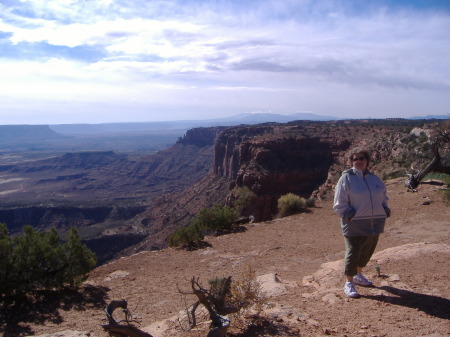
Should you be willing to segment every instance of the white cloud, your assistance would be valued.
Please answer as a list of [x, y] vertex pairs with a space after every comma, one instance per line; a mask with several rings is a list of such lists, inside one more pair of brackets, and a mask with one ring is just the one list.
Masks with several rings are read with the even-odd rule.
[[[360, 112], [356, 106], [366, 102], [374, 105], [373, 111], [385, 110], [390, 101], [396, 107], [402, 104], [414, 114], [431, 106], [439, 113], [446, 113], [449, 101], [450, 67], [446, 56], [450, 54], [450, 16], [448, 12], [390, 11], [384, 9], [355, 13], [338, 1], [303, 1], [213, 2], [192, 1], [186, 4], [169, 1], [128, 1], [126, 7], [121, 1], [34, 0], [24, 2], [15, 12], [1, 4], [0, 31], [12, 33], [0, 40], [0, 47], [19, 48], [25, 44], [29, 49], [40, 47], [35, 54], [27, 50], [29, 57], [10, 59], [0, 56], [1, 94], [26, 101], [26, 97], [48, 101], [73, 100], [73, 110], [78, 102], [90, 103], [98, 109], [103, 103], [110, 108], [110, 101], [122, 108], [130, 104], [140, 111], [146, 109], [170, 109], [231, 112], [266, 110], [281, 112], [312, 110], [323, 114]], [[101, 55], [91, 59], [79, 56], [75, 62], [62, 54], [54, 54], [54, 47], [73, 48], [91, 46]], [[427, 97], [434, 102], [425, 105]], [[9, 99], [11, 110], [14, 103]], [[16, 45], [7, 46], [8, 41]]]

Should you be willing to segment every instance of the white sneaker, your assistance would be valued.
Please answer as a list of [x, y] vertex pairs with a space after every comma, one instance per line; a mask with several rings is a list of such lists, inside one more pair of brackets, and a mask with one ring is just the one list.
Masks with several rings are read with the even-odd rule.
[[369, 287], [373, 285], [373, 283], [365, 278], [361, 273], [358, 273], [358, 274], [354, 276], [353, 281], [354, 284], [366, 287]]
[[347, 296], [352, 298], [359, 297], [359, 295], [356, 290], [353, 282], [346, 282], [344, 288], [344, 292]]

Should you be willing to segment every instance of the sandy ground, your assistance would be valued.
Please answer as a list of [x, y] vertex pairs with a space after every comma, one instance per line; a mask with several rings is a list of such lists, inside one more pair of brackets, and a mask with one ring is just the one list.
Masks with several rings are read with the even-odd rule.
[[[194, 297], [180, 295], [179, 289], [189, 291], [189, 280], [195, 275], [205, 286], [212, 278], [232, 275], [237, 280], [251, 268], [260, 279], [262, 290], [266, 292], [271, 307], [264, 312], [265, 320], [252, 321], [249, 315], [233, 319], [227, 336], [403, 336], [450, 336], [450, 207], [443, 204], [439, 192], [440, 186], [432, 183], [420, 185], [418, 193], [406, 192], [403, 178], [387, 182], [392, 212], [373, 258], [365, 272], [375, 285], [371, 288], [358, 287], [361, 298], [349, 299], [343, 293], [342, 261], [344, 253], [344, 245], [337, 217], [331, 210], [331, 201], [318, 203], [312, 212], [266, 222], [247, 225], [245, 232], [217, 237], [208, 237], [209, 247], [192, 252], [170, 249], [154, 252], [144, 252], [98, 267], [91, 275], [81, 295], [69, 294], [61, 300], [46, 298], [33, 308], [34, 314], [11, 320], [4, 326], [4, 336], [39, 335], [71, 330], [86, 332], [92, 337], [107, 336], [101, 326], [105, 321], [104, 306], [112, 300], [125, 299], [130, 310], [140, 322], [140, 328], [156, 337], [183, 336], [206, 336], [204, 323], [198, 331], [182, 331], [179, 327], [180, 310], [194, 302]], [[123, 315], [118, 309], [114, 317], [121, 320]], [[380, 267], [380, 275], [376, 272], [375, 265]]]

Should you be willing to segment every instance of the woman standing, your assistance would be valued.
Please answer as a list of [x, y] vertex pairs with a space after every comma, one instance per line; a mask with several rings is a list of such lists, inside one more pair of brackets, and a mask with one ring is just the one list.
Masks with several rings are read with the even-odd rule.
[[369, 171], [368, 167], [370, 160], [370, 155], [365, 149], [357, 148], [349, 152], [349, 160], [354, 165], [351, 169], [344, 171], [336, 186], [333, 210], [340, 216], [346, 249], [344, 261], [344, 272], [347, 280], [344, 287], [345, 294], [349, 297], [359, 297], [354, 285], [372, 286], [372, 282], [368, 280], [362, 273], [362, 269], [367, 265], [377, 245], [379, 234], [383, 232], [386, 218], [390, 216], [390, 210], [387, 205], [386, 187], [379, 177]]

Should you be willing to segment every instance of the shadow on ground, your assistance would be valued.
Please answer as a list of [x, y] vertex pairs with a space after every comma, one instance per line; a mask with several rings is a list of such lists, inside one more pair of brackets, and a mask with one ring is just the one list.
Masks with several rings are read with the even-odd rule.
[[41, 290], [25, 296], [13, 298], [4, 298], [1, 303], [0, 312], [0, 331], [3, 337], [16, 337], [29, 335], [33, 335], [34, 331], [29, 327], [28, 323], [39, 324], [47, 324], [45, 323], [59, 324], [64, 322], [58, 310], [68, 311], [73, 310], [82, 311], [93, 308], [104, 308], [106, 305], [105, 299], [107, 295], [108, 288], [104, 287], [85, 286], [77, 289], [66, 289], [61, 291]]
[[449, 320], [450, 318], [450, 300], [445, 298], [431, 295], [422, 294], [389, 286], [376, 287], [387, 292], [394, 296], [378, 295], [366, 295], [362, 297], [387, 303], [416, 309], [424, 312], [432, 316]]
[[228, 332], [226, 336], [235, 337], [248, 337], [271, 336], [300, 337], [298, 330], [292, 328], [281, 323], [270, 320], [263, 317], [258, 316], [253, 318], [250, 324], [246, 325], [244, 329], [237, 333], [232, 333]]

